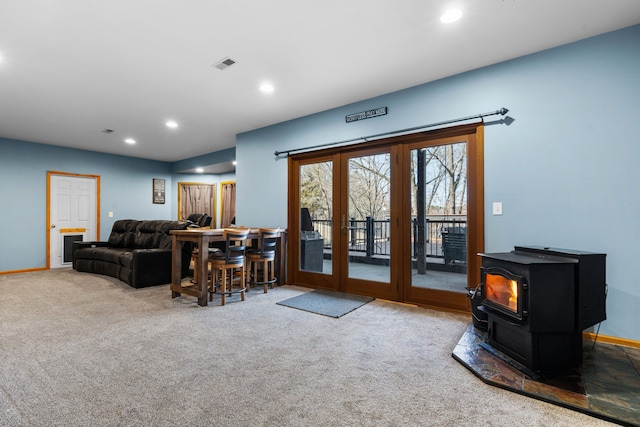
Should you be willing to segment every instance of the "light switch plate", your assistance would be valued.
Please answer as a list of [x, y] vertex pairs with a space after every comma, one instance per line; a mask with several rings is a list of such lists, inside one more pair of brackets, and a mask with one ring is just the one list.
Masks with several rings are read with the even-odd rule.
[[111, 212], [108, 212], [108, 216], [111, 217], [113, 217], [113, 212], [109, 211]]
[[502, 202], [493, 202], [493, 215], [502, 215], [503, 211], [502, 210]]

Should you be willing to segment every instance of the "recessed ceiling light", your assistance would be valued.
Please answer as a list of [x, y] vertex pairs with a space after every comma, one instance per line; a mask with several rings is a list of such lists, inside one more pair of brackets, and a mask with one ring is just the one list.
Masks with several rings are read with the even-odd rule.
[[264, 82], [266, 83], [261, 84], [260, 88], [260, 91], [266, 94], [270, 94], [270, 93], [274, 92], [275, 89], [273, 85], [270, 83]]
[[440, 19], [442, 23], [452, 23], [460, 19], [462, 15], [462, 12], [458, 9], [452, 9], [448, 10], [442, 15]]
[[194, 170], [198, 173], [203, 173], [204, 171], [205, 170], [201, 167], [199, 167]]
[[135, 139], [131, 138], [128, 138], [124, 140], [127, 144], [134, 144], [136, 143]]
[[176, 128], [178, 127], [178, 123], [172, 120], [170, 120], [166, 122], [165, 125], [170, 128]]

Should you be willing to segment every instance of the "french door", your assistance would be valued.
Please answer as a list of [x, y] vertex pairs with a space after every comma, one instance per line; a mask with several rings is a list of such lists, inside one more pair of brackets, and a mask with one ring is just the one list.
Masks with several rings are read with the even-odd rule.
[[479, 285], [480, 265], [478, 254], [484, 250], [483, 181], [483, 155], [482, 126], [458, 134], [440, 135], [402, 145], [402, 154], [404, 169], [402, 185], [405, 197], [403, 201], [403, 215], [406, 238], [403, 243], [402, 276], [402, 300], [452, 310], [468, 310], [467, 289]]
[[457, 310], [466, 310], [469, 305], [465, 289], [479, 281], [479, 267], [476, 254], [483, 250], [482, 125], [467, 125], [442, 131], [394, 138], [345, 148], [292, 156], [289, 165], [290, 196], [289, 217], [289, 275], [291, 282], [315, 288], [323, 288], [386, 299]]
[[397, 146], [387, 146], [378, 148], [341, 153], [340, 158], [341, 185], [339, 195], [339, 235], [338, 244], [341, 267], [338, 276], [342, 291], [388, 299], [397, 299], [397, 270], [391, 266], [395, 260], [395, 247], [397, 234], [396, 221], [391, 219], [398, 217], [398, 204], [393, 202], [398, 195], [392, 185], [392, 173], [396, 173], [397, 169], [391, 165], [398, 159]]
[[[392, 156], [397, 157], [397, 150], [391, 146], [369, 150], [359, 150], [334, 154], [329, 156], [314, 156], [306, 160], [296, 161], [294, 167], [296, 171], [292, 176], [297, 197], [291, 198], [290, 215], [295, 212], [290, 223], [297, 224], [289, 241], [295, 241], [296, 249], [290, 258], [294, 267], [294, 281], [317, 287], [390, 299], [396, 299], [396, 290], [392, 285], [391, 256], [377, 258], [375, 263], [363, 264], [363, 261], [372, 260], [371, 254], [376, 248], [388, 254], [393, 241], [389, 218], [396, 213], [392, 211], [394, 193], [391, 188]], [[376, 218], [383, 218], [384, 232], [379, 231], [376, 242], [367, 239], [367, 235], [376, 234], [372, 229]]]

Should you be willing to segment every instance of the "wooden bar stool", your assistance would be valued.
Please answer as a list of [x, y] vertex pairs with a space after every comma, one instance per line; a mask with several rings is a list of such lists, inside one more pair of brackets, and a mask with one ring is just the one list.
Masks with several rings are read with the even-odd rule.
[[277, 279], [275, 276], [275, 259], [277, 240], [279, 236], [279, 228], [261, 228], [258, 232], [258, 248], [251, 249], [247, 252], [246, 257], [248, 265], [248, 272], [250, 276], [248, 287], [258, 285], [262, 285], [266, 294], [268, 290], [268, 286], [275, 286]]
[[[211, 280], [209, 288], [210, 298], [211, 302], [213, 298], [213, 294], [219, 286], [221, 297], [221, 305], [225, 305], [227, 295], [234, 293], [240, 293], [242, 302], [245, 300], [246, 283], [245, 265], [246, 241], [250, 230], [241, 228], [223, 229], [224, 247], [224, 252], [210, 254], [209, 259], [209, 263], [211, 267]], [[234, 289], [234, 282], [238, 282], [238, 288]], [[237, 271], [241, 274], [236, 275]]]

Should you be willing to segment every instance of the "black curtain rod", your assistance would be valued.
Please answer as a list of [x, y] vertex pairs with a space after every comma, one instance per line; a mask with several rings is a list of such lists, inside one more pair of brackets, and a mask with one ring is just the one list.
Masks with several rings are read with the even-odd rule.
[[293, 149], [281, 151], [275, 151], [274, 154], [276, 157], [286, 153], [287, 157], [292, 153], [302, 151], [304, 151], [336, 145], [345, 144], [353, 142], [368, 141], [372, 139], [376, 139], [381, 137], [410, 132], [449, 124], [464, 121], [475, 119], [480, 119], [488, 116], [499, 115], [505, 115], [509, 110], [503, 107], [501, 109], [494, 111], [466, 117], [455, 119], [409, 128], [372, 135], [323, 144], [302, 148]]

